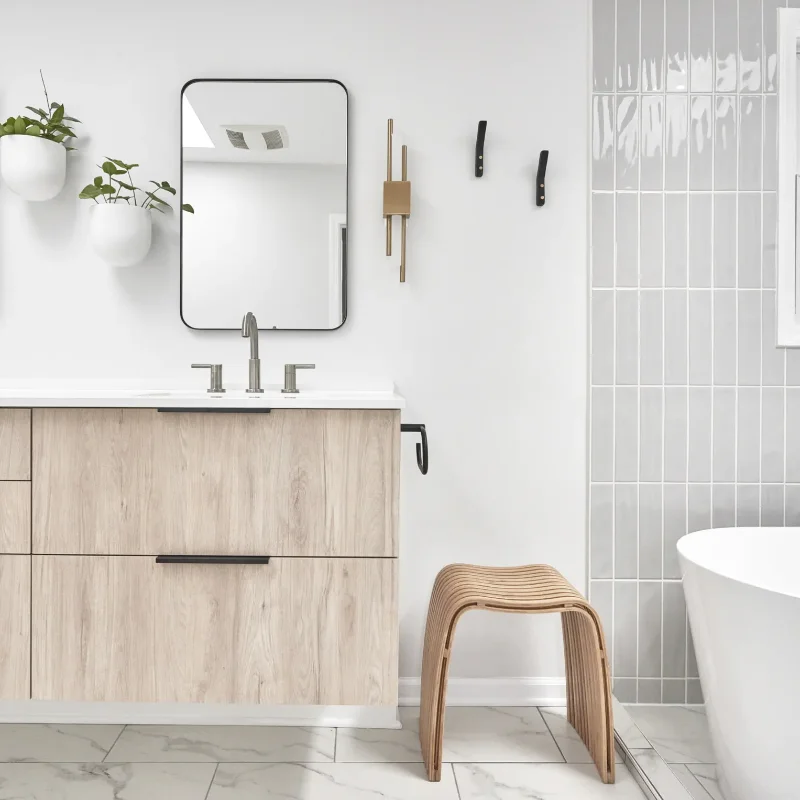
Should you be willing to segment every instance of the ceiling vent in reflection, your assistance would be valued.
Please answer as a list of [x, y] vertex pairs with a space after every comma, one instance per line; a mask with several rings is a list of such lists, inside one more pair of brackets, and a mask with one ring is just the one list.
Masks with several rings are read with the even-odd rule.
[[262, 125], [226, 125], [222, 127], [231, 145], [237, 149], [256, 151], [275, 150], [286, 149], [289, 145], [287, 132], [285, 127], [280, 125]]
[[245, 141], [243, 132], [226, 129], [227, 136], [232, 146], [238, 149], [249, 149], [248, 145]]

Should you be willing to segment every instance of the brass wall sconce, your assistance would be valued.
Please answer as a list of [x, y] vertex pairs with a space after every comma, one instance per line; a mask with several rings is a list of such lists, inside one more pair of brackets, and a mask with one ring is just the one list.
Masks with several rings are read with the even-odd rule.
[[394, 215], [401, 215], [401, 245], [400, 268], [400, 282], [406, 282], [406, 272], [407, 225], [411, 210], [411, 184], [408, 178], [408, 154], [406, 145], [402, 145], [402, 177], [400, 181], [393, 180], [392, 154], [393, 120], [389, 118], [388, 123], [387, 148], [387, 178], [384, 183], [383, 204], [383, 214], [386, 226], [386, 256], [392, 256], [392, 223]]

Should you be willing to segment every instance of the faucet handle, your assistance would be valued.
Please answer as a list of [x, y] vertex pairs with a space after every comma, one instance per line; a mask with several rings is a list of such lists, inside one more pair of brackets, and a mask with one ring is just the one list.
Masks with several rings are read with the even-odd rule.
[[284, 388], [282, 389], [282, 393], [298, 393], [296, 382], [296, 369], [315, 369], [315, 364], [285, 364], [285, 377]]
[[197, 369], [210, 369], [210, 387], [206, 392], [215, 394], [224, 393], [227, 391], [223, 388], [222, 379], [222, 364], [192, 364], [190, 368]]

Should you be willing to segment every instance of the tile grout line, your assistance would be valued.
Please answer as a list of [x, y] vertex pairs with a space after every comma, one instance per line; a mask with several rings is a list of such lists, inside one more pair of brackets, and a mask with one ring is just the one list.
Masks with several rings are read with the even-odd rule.
[[106, 753], [101, 762], [102, 763], [110, 763], [105, 761], [106, 760], [114, 748], [124, 732], [128, 726], [127, 724], [123, 724], [121, 729], [111, 746]]
[[217, 772], [221, 763], [217, 762], [211, 777], [207, 791], [205, 795], [204, 800], [208, 800], [211, 790], [213, 787]]

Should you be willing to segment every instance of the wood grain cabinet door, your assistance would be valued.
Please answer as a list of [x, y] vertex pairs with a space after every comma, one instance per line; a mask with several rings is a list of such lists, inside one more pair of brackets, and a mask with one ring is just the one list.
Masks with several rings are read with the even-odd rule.
[[31, 458], [30, 453], [31, 427], [31, 409], [13, 409], [0, 409], [0, 480], [29, 481], [31, 476]]
[[89, 701], [390, 705], [397, 703], [397, 660], [396, 559], [278, 558], [265, 565], [158, 564], [146, 557], [33, 556], [32, 689], [34, 699]]
[[400, 423], [398, 411], [281, 410], [266, 414], [160, 413], [151, 409], [35, 409], [33, 416], [33, 553], [133, 555], [181, 554], [388, 557], [396, 555]]
[[0, 699], [28, 699], [30, 695], [30, 615], [31, 583], [31, 557], [27, 555], [0, 555], [0, 607], [3, 611], [0, 615]]

